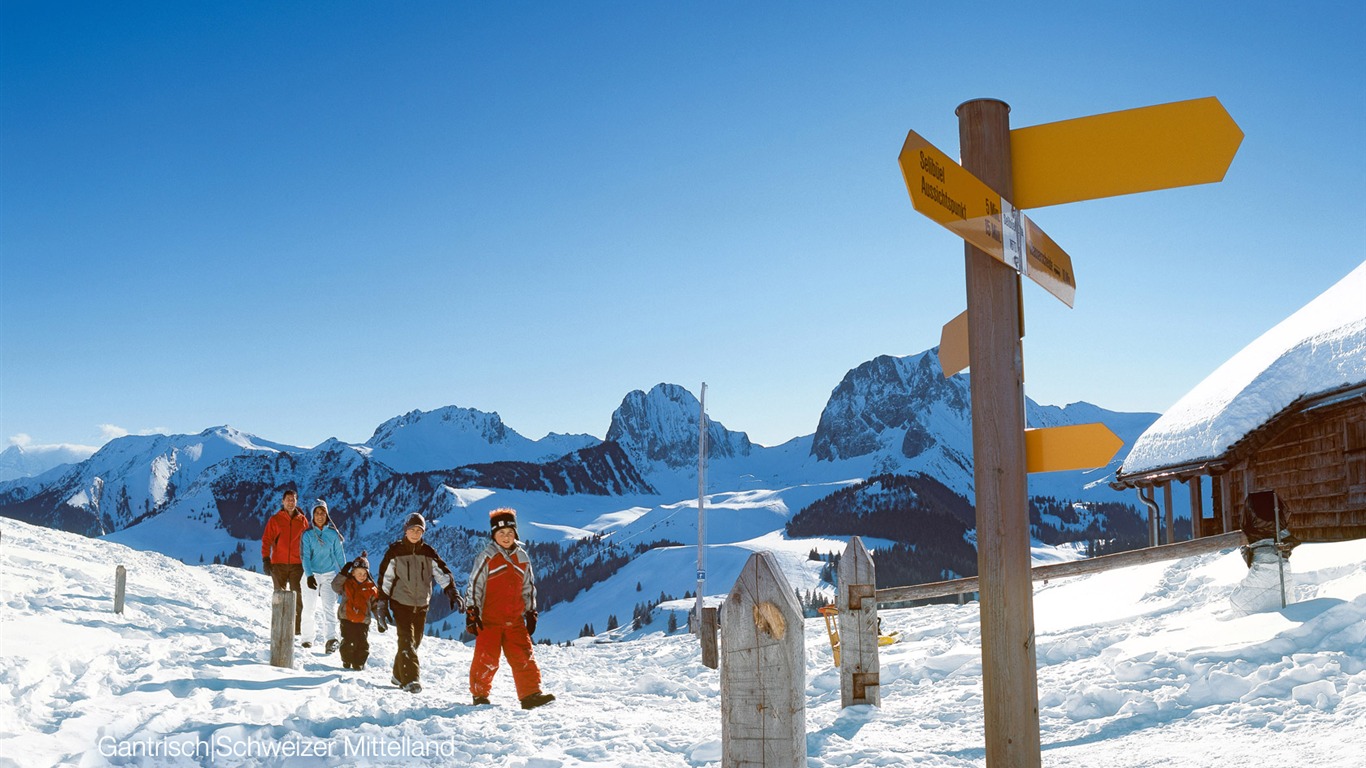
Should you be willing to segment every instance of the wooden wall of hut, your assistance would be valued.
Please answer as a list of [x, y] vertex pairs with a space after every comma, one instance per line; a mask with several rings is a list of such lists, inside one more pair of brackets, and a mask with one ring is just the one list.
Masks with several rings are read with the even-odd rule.
[[1271, 436], [1230, 471], [1230, 492], [1234, 525], [1239, 524], [1248, 493], [1265, 490], [1275, 491], [1291, 514], [1291, 533], [1305, 542], [1366, 538], [1366, 399], [1355, 399], [1287, 415], [1266, 426]]

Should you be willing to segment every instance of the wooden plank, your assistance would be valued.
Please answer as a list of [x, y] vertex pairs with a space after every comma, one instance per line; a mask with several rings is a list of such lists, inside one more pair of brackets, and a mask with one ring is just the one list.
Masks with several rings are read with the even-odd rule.
[[127, 571], [124, 565], [118, 565], [116, 569], [114, 603], [114, 612], [120, 615], [124, 613]]
[[1197, 475], [1188, 479], [1187, 483], [1190, 495], [1190, 503], [1192, 526], [1192, 538], [1199, 538], [1203, 536], [1204, 532], [1201, 524], [1203, 519], [1202, 477]]
[[272, 595], [271, 645], [270, 664], [277, 667], [293, 668], [294, 663], [294, 633], [297, 595], [291, 591], [275, 590]]
[[713, 606], [703, 607], [700, 632], [702, 655], [702, 664], [711, 669], [718, 669], [719, 664], [718, 643], [717, 633], [718, 629], [718, 608]]
[[1231, 482], [1229, 472], [1219, 476], [1218, 480], [1221, 492], [1223, 502], [1221, 506], [1222, 526], [1222, 531], [1226, 533], [1234, 530], [1234, 526], [1232, 510], [1233, 504], [1233, 499], [1231, 491]]
[[840, 560], [837, 571], [839, 588], [837, 599], [841, 659], [840, 668], [842, 707], [867, 704], [880, 705], [880, 667], [878, 651], [877, 602], [875, 595], [875, 569], [872, 557], [859, 536], [853, 536]]
[[794, 593], [771, 552], [756, 552], [748, 559], [722, 608], [721, 626], [723, 662], [721, 666], [722, 765], [727, 768], [806, 766], [804, 618]]
[[[1241, 531], [1227, 533], [1179, 542], [1173, 544], [1130, 551], [1081, 560], [1035, 567], [1031, 572], [1031, 581], [1047, 581], [1051, 579], [1106, 571], [1118, 568], [1176, 559], [1234, 548], [1247, 543]], [[934, 598], [978, 591], [979, 581], [976, 576], [960, 579], [917, 585], [885, 588], [875, 591], [878, 603], [892, 603]]]
[[1162, 483], [1163, 494], [1164, 516], [1164, 544], [1170, 544], [1174, 543], [1173, 523], [1174, 523], [1173, 502], [1173, 495], [1170, 481]]
[[[1036, 658], [1031, 583], [1027, 496], [1023, 376], [1020, 343], [1021, 296], [1018, 273], [969, 243], [965, 245], [972, 417], [983, 672], [985, 755], [987, 765], [1036, 768], [1041, 765]], [[962, 166], [1008, 200], [1012, 194], [1008, 105], [997, 100], [981, 99], [963, 103], [958, 109]]]

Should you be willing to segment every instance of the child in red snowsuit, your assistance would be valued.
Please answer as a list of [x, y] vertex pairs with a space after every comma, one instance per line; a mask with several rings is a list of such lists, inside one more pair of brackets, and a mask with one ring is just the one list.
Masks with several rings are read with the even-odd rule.
[[476, 555], [470, 577], [466, 616], [466, 630], [477, 636], [470, 671], [470, 688], [475, 705], [488, 705], [492, 682], [499, 665], [500, 652], [506, 656], [513, 675], [518, 697], [524, 709], [530, 709], [554, 701], [554, 696], [542, 692], [540, 670], [535, 660], [531, 636], [535, 630], [537, 617], [535, 579], [527, 552], [516, 540], [516, 511], [509, 508], [498, 508], [489, 513], [493, 541]]
[[369, 649], [368, 633], [370, 616], [374, 614], [381, 633], [387, 629], [384, 616], [373, 608], [378, 598], [378, 588], [369, 575], [369, 563], [366, 551], [359, 558], [343, 567], [332, 580], [332, 589], [341, 596], [341, 604], [338, 609], [341, 636], [340, 655], [345, 669], [361, 670], [368, 659]]

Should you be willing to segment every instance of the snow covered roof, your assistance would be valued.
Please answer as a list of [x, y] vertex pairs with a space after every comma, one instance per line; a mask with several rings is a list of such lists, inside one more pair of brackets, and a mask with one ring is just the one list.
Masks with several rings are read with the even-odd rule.
[[1366, 383], [1366, 263], [1362, 264], [1332, 287], [1244, 348], [1178, 401], [1138, 438], [1119, 473], [1122, 477], [1214, 459], [1297, 400]]

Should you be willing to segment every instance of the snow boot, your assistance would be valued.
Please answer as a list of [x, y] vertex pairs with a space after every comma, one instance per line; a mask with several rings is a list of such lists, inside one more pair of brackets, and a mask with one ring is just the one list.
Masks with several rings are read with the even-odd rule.
[[311, 648], [313, 644], [312, 643], [311, 641], [305, 641], [302, 643], [302, 647], [306, 649]]
[[402, 689], [410, 693], [416, 694], [422, 692], [422, 685], [417, 681], [413, 681], [401, 687]]
[[325, 654], [332, 654], [338, 647], [340, 642], [336, 639], [327, 639], [325, 646]]
[[529, 695], [521, 700], [521, 705], [524, 710], [529, 710], [549, 703], [555, 700], [554, 695], [549, 694], [542, 692], [538, 692]]
[[479, 696], [473, 696], [473, 705], [477, 706], [486, 705], [491, 705], [491, 701], [487, 697]]

